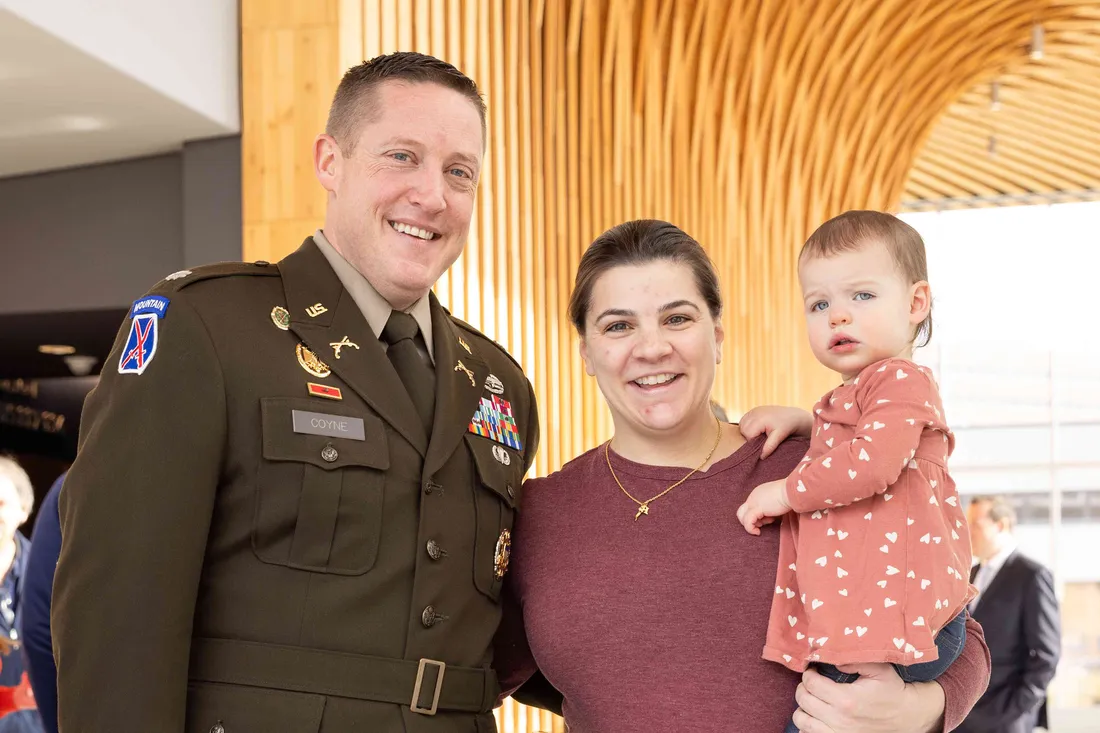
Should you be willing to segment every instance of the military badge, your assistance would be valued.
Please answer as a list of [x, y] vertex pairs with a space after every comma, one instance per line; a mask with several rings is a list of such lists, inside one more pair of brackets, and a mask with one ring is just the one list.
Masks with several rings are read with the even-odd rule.
[[501, 380], [493, 374], [490, 374], [485, 381], [485, 389], [494, 394], [498, 395], [502, 395], [504, 391], [504, 386]]
[[272, 309], [270, 315], [271, 319], [275, 326], [282, 330], [286, 331], [289, 329], [290, 321], [290, 315], [286, 308], [281, 306], [277, 306]]
[[455, 366], [453, 371], [458, 372], [464, 372], [469, 379], [472, 386], [476, 386], [476, 383], [473, 372], [464, 365], [462, 361], [458, 361]]
[[458, 343], [468, 354], [472, 354], [471, 348], [468, 343], [462, 338], [458, 336]]
[[166, 281], [170, 281], [184, 278], [193, 273], [189, 270], [183, 270], [175, 272], [169, 275], [165, 278]]
[[338, 342], [332, 342], [329, 344], [334, 350], [336, 360], [341, 358], [341, 349], [346, 348], [352, 348], [359, 350], [360, 347], [355, 343], [350, 341], [346, 335]]
[[119, 361], [118, 370], [120, 374], [132, 373], [141, 375], [155, 356], [158, 339], [158, 321], [166, 315], [170, 300], [161, 296], [149, 296], [135, 301], [131, 309], [131, 327]]
[[296, 347], [296, 353], [299, 364], [310, 374], [320, 378], [324, 378], [330, 375], [331, 371], [328, 365], [323, 362], [304, 345], [300, 343]]
[[492, 453], [495, 459], [501, 464], [506, 466], [510, 465], [510, 461], [511, 461], [509, 453], [502, 447], [498, 445], [494, 445], [492, 448]]
[[311, 382], [307, 382], [307, 390], [310, 395], [335, 400], [342, 400], [342, 391], [337, 387], [319, 384]]
[[507, 401], [494, 394], [491, 399], [482, 397], [479, 405], [472, 418], [468, 427], [469, 432], [494, 440], [518, 451], [522, 449], [522, 445], [512, 412], [512, 405]]
[[506, 529], [501, 532], [496, 545], [494, 556], [494, 572], [495, 576], [498, 580], [503, 578], [507, 571], [510, 558], [510, 548], [511, 542], [510, 530]]

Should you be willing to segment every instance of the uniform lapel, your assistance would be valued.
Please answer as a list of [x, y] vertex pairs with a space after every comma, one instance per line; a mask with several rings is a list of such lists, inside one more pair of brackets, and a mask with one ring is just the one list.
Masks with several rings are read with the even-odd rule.
[[[279, 263], [290, 319], [290, 329], [337, 376], [356, 392], [386, 421], [424, 456], [428, 441], [413, 404], [378, 340], [360, 310], [312, 239], [307, 239], [303, 246]], [[319, 313], [318, 304], [325, 309]]]
[[461, 334], [435, 298], [433, 293], [430, 297], [436, 377], [436, 407], [431, 440], [425, 460], [425, 475], [433, 474], [445, 463], [463, 437], [479, 404], [489, 372], [488, 366], [468, 340], [462, 340], [470, 350], [460, 344]]

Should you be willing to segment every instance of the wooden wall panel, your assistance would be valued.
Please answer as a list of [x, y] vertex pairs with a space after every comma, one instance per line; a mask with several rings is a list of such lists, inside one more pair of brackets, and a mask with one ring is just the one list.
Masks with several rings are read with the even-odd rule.
[[[896, 209], [924, 144], [950, 104], [1018, 59], [1034, 22], [1072, 17], [1086, 0], [366, 0], [243, 0], [245, 257], [273, 260], [290, 251], [323, 220], [323, 196], [312, 175], [310, 140], [323, 126], [327, 103], [343, 70], [365, 58], [397, 50], [419, 50], [448, 60], [479, 81], [489, 105], [489, 149], [466, 254], [435, 288], [443, 303], [505, 346], [523, 363], [535, 386], [542, 413], [543, 443], [534, 470], [542, 475], [610, 436], [611, 424], [594, 382], [584, 375], [565, 310], [580, 253], [599, 232], [626, 219], [649, 217], [671, 220], [701, 241], [717, 263], [725, 289], [727, 341], [715, 396], [736, 416], [756, 404], [777, 402], [810, 406], [834, 379], [810, 357], [804, 335], [794, 261], [802, 241], [824, 219], [850, 208]], [[971, 129], [961, 123], [942, 135], [910, 189], [939, 193], [981, 186], [981, 171], [958, 170], [946, 149], [965, 144]], [[504, 731], [562, 730], [560, 721], [507, 705], [500, 713]], [[1096, 170], [1092, 163], [1068, 167], [1062, 179], [1077, 181]], [[1073, 89], [1049, 98], [1062, 111], [1074, 105]], [[1064, 159], [1065, 147], [1055, 138], [1043, 155]]]

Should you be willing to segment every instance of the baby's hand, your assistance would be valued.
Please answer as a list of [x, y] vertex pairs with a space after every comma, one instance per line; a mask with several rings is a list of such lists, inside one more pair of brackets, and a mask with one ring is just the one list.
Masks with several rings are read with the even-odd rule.
[[743, 436], [747, 439], [754, 438], [762, 433], [766, 433], [768, 437], [761, 452], [761, 458], [767, 458], [783, 440], [792, 435], [810, 437], [813, 424], [813, 417], [809, 412], [796, 408], [781, 406], [761, 406], [751, 410], [742, 417], [739, 424]]
[[774, 522], [775, 518], [783, 515], [791, 510], [786, 494], [786, 479], [768, 482], [757, 486], [737, 511], [737, 517], [748, 533], [755, 535], [760, 535], [760, 527]]

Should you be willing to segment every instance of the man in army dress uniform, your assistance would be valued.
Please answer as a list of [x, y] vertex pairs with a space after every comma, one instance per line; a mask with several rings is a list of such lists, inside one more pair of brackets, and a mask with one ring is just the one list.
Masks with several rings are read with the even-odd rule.
[[399, 731], [431, 733], [491, 731], [498, 688], [489, 650], [500, 617], [499, 598], [522, 481], [538, 446], [538, 420], [531, 386], [507, 352], [445, 311], [428, 290], [459, 255], [467, 238], [485, 146], [485, 109], [474, 83], [448, 64], [420, 54], [398, 53], [350, 69], [336, 93], [326, 131], [315, 143], [314, 164], [328, 201], [324, 228], [279, 263], [228, 263], [175, 273], [136, 301], [85, 409], [80, 450], [61, 498], [63, 547], [56, 577], [53, 623], [61, 729], [67, 733], [185, 733]]

